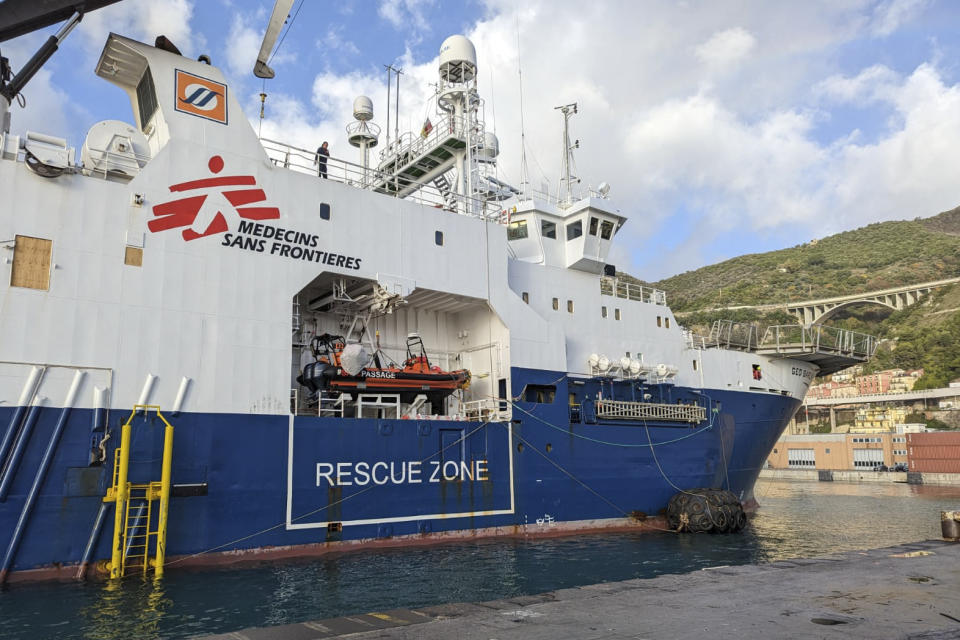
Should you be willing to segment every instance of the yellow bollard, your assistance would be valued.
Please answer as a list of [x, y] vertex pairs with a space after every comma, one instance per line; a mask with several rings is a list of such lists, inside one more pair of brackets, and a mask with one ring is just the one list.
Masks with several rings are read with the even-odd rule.
[[157, 535], [155, 566], [155, 574], [158, 578], [163, 575], [165, 555], [168, 510], [171, 487], [173, 439], [174, 431], [173, 427], [160, 415], [165, 424], [164, 443], [160, 492], [160, 506]]
[[122, 534], [126, 513], [126, 507], [129, 496], [129, 485], [127, 481], [129, 464], [129, 451], [131, 436], [131, 428], [132, 415], [122, 427], [121, 432], [121, 443], [116, 455], [120, 456], [116, 492], [116, 510], [111, 564], [110, 565], [110, 578], [117, 578], [122, 577], [123, 571], [123, 538]]

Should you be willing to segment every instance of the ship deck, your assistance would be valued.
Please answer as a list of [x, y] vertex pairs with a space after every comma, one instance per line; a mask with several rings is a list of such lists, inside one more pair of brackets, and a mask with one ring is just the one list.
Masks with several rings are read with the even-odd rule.
[[763, 565], [723, 566], [687, 574], [600, 584], [490, 602], [451, 604], [417, 609], [380, 612], [209, 636], [206, 640], [300, 640], [348, 636], [352, 638], [495, 639], [540, 639], [571, 638], [616, 640], [630, 638], [700, 638], [708, 636], [751, 638], [899, 638], [932, 639], [960, 637], [960, 575], [952, 569], [960, 562], [960, 545], [935, 540], [817, 558], [782, 561]]

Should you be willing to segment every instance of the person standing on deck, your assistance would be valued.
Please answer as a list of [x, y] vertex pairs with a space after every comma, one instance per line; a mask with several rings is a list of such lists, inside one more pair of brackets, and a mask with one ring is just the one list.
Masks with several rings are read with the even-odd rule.
[[328, 142], [325, 140], [316, 152], [315, 161], [318, 167], [318, 175], [322, 178], [327, 178], [327, 160], [330, 154], [328, 148]]

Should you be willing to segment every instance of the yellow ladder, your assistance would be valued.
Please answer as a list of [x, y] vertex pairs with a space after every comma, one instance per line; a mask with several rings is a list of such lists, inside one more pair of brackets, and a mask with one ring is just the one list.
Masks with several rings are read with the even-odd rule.
[[[135, 405], [130, 415], [121, 428], [121, 442], [115, 453], [112, 485], [107, 492], [103, 502], [116, 502], [112, 557], [109, 566], [111, 578], [120, 578], [127, 574], [128, 570], [139, 570], [145, 575], [152, 565], [156, 576], [162, 576], [165, 557], [167, 522], [171, 484], [173, 437], [173, 427], [162, 414], [158, 405]], [[133, 419], [139, 410], [147, 414], [153, 410], [165, 426], [161, 480], [137, 484], [128, 481], [130, 444]], [[155, 510], [154, 502], [159, 503]], [[151, 548], [154, 556], [151, 560]]]

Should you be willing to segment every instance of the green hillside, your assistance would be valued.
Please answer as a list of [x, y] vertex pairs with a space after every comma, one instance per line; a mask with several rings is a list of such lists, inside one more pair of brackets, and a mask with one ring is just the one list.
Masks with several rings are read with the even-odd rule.
[[667, 292], [674, 312], [694, 311], [728, 306], [765, 304], [834, 296], [960, 276], [960, 207], [931, 218], [878, 223], [786, 249], [759, 254], [746, 255], [671, 277], [653, 284]]
[[[767, 325], [793, 323], [796, 319], [782, 311], [763, 313], [750, 309], [719, 309], [727, 306], [755, 305], [838, 296], [960, 276], [960, 207], [930, 218], [879, 223], [778, 251], [747, 255], [685, 273], [652, 284], [667, 291], [669, 303], [686, 327], [706, 333], [714, 320], [723, 319]], [[941, 387], [960, 376], [960, 284], [935, 291], [919, 304], [896, 312], [874, 305], [861, 305], [840, 311], [829, 319], [829, 324], [869, 333], [881, 339], [877, 355], [865, 367], [867, 372], [891, 368], [922, 369], [926, 371], [917, 388]]]

